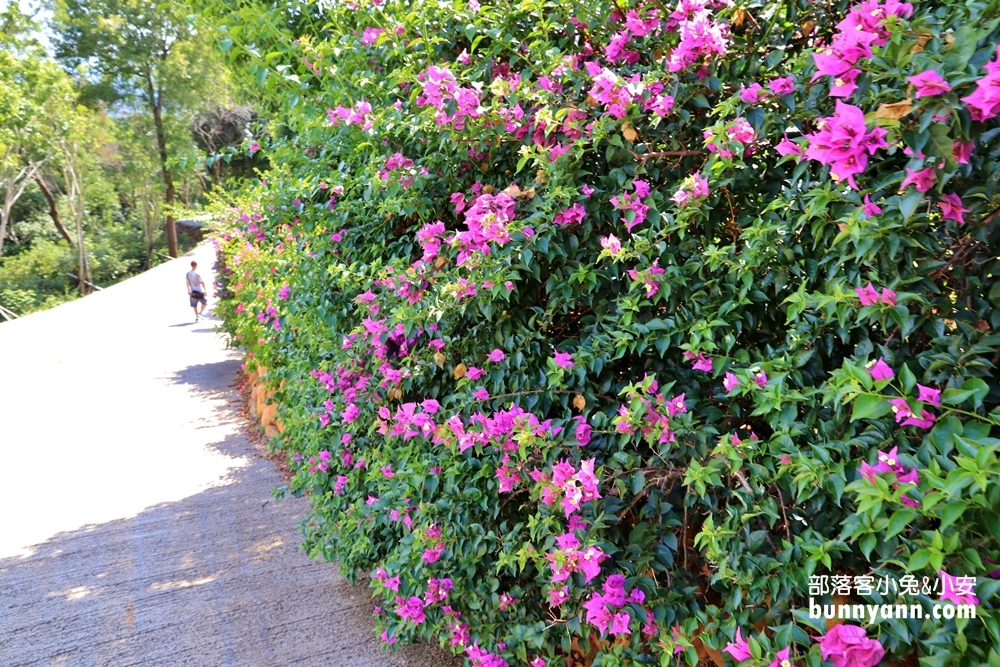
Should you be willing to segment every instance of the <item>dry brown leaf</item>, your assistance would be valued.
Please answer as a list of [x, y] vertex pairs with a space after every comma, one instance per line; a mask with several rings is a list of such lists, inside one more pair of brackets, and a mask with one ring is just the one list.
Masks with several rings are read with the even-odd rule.
[[815, 24], [813, 21], [806, 21], [802, 24], [801, 33], [803, 37], [809, 36], [813, 31]]
[[630, 142], [634, 142], [638, 138], [638, 134], [629, 122], [624, 122], [622, 129], [622, 133], [625, 139]]
[[731, 24], [738, 27], [742, 25], [745, 20], [746, 16], [746, 12], [742, 9], [738, 9], [734, 12]]
[[588, 95], [585, 101], [585, 103], [589, 106], [597, 106], [598, 104], [597, 100], [593, 97], [589, 95]]
[[909, 100], [890, 104], [886, 103], [880, 104], [875, 113], [875, 118], [880, 119], [884, 119], [899, 120], [909, 114], [913, 106]]
[[490, 185], [486, 185], [482, 188], [482, 192], [486, 194], [492, 194], [496, 192], [496, 188], [494, 186]]
[[400, 388], [396, 387], [389, 391], [389, 396], [390, 400], [399, 400], [402, 396], [402, 392]]
[[434, 266], [437, 270], [441, 268], [447, 263], [447, 259], [443, 256], [439, 256], [435, 261]]
[[[841, 605], [847, 605], [853, 602], [851, 598], [843, 595], [835, 594], [833, 597], [833, 601], [835, 608], [839, 609]], [[828, 633], [834, 626], [845, 623], [843, 619], [834, 618], [826, 620], [826, 626]]]
[[510, 197], [517, 199], [521, 195], [521, 191], [518, 185], [512, 184], [502, 191]]
[[701, 663], [706, 660], [710, 660], [718, 667], [723, 667], [725, 663], [725, 659], [721, 652], [711, 648], [704, 644], [700, 637], [696, 637], [692, 642]]
[[443, 367], [446, 360], [446, 356], [440, 352], [436, 352], [433, 357], [435, 362], [439, 367]]
[[546, 177], [543, 169], [539, 169], [536, 173], [534, 181], [535, 180], [537, 183], [542, 184], [546, 183], [548, 179]]
[[578, 410], [583, 411], [586, 406], [586, 400], [583, 396], [578, 394], [573, 398], [572, 402], [572, 406]]
[[490, 166], [488, 162], [485, 162], [481, 163], [480, 168], [483, 172], [485, 172], [489, 171]]
[[917, 37], [917, 43], [911, 48], [911, 53], [917, 53], [922, 52], [927, 41], [932, 37], [931, 33], [920, 33]]
[[526, 190], [522, 191], [522, 197], [529, 200], [534, 198], [536, 194], [536, 190], [533, 187]]
[[944, 37], [944, 39], [948, 47], [951, 47], [955, 42], [955, 38], [953, 34], [949, 33], [947, 33]]
[[459, 363], [455, 368], [453, 372], [453, 377], [457, 380], [463, 378], [466, 374], [469, 368], [463, 363]]

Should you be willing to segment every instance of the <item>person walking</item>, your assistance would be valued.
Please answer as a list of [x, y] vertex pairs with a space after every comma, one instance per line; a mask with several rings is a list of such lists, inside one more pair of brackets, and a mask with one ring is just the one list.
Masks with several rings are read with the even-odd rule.
[[[197, 272], [197, 261], [191, 261], [191, 269], [186, 275], [186, 285], [189, 296], [190, 306], [193, 308], [195, 316], [195, 322], [198, 322], [203, 315], [207, 302], [207, 289], [203, 280]], [[201, 310], [197, 309], [200, 302]]]

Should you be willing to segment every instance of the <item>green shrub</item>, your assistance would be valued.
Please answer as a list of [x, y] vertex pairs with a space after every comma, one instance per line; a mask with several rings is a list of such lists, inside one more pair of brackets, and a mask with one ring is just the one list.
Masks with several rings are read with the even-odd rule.
[[[273, 166], [259, 185], [248, 187], [218, 241], [225, 327], [276, 387], [286, 431], [275, 443], [294, 465], [290, 491], [312, 498], [312, 514], [304, 524], [308, 552], [372, 574], [383, 640], [439, 637], [475, 665], [668, 664], [675, 660], [865, 667], [885, 659], [924, 666], [1000, 664], [1000, 619], [995, 611], [1000, 555], [998, 288], [998, 4], [951, 1], [919, 4], [788, 1], [744, 3], [468, 3], [260, 6], [209, 6], [225, 29], [222, 44], [268, 106], [285, 110], [269, 137], [258, 137]], [[860, 620], [832, 630], [809, 614], [809, 604], [916, 604], [927, 618]], [[979, 605], [974, 620], [930, 618], [948, 595], [941, 574], [973, 578]], [[809, 589], [819, 576], [872, 577], [894, 589], [843, 595]]]

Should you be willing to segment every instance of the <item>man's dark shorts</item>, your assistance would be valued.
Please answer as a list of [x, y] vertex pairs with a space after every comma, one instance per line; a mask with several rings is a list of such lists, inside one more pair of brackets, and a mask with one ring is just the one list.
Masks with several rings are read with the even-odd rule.
[[196, 307], [199, 302], [202, 304], [207, 306], [207, 300], [205, 294], [201, 292], [193, 292], [189, 295], [190, 307]]

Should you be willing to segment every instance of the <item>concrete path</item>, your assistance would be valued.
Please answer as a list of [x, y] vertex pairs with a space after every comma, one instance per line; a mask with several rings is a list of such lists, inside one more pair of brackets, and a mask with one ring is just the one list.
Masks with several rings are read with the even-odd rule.
[[429, 646], [411, 646], [398, 653], [383, 652], [373, 630], [369, 589], [349, 586], [330, 564], [314, 563], [299, 551], [298, 523], [308, 510], [305, 499], [271, 500], [271, 489], [283, 483], [277, 470], [245, 436], [237, 412], [240, 397], [232, 387], [241, 359], [214, 331], [214, 319], [195, 324], [182, 281], [193, 256], [207, 284], [212, 285], [212, 251], [205, 245], [192, 254], [86, 298], [0, 326], [0, 666], [199, 666], [274, 667], [285, 665], [356, 667], [453, 665], [453, 659]]

